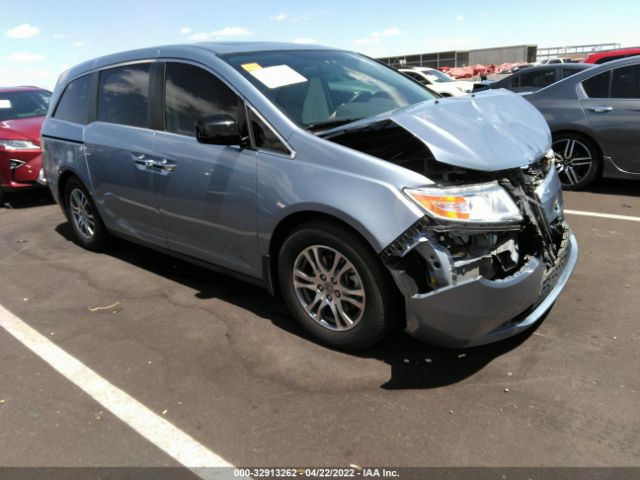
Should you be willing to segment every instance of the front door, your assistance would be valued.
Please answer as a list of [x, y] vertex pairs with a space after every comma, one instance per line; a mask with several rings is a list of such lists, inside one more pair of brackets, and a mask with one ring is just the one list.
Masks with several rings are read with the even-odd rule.
[[584, 89], [588, 97], [581, 101], [584, 112], [604, 149], [618, 167], [625, 172], [640, 173], [640, 64], [618, 68], [602, 73], [583, 82]]
[[214, 75], [200, 67], [185, 63], [167, 62], [165, 69], [165, 94], [164, 131], [157, 131], [154, 142], [154, 155], [164, 166], [154, 178], [158, 202], [170, 249], [252, 276], [260, 276], [261, 260], [258, 248], [256, 211], [256, 150], [230, 146], [203, 144], [195, 139], [195, 121], [212, 115], [229, 114], [246, 130], [243, 103], [235, 93]]

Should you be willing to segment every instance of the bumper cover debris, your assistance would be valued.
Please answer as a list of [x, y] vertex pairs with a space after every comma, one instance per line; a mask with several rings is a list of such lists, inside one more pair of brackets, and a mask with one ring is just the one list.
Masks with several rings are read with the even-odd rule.
[[533, 257], [520, 270], [510, 277], [498, 280], [488, 280], [481, 277], [457, 285], [446, 287], [424, 294], [417, 294], [406, 299], [407, 323], [407, 332], [413, 336], [437, 344], [454, 348], [480, 345], [507, 338], [521, 332], [534, 324], [547, 312], [563, 289], [576, 264], [578, 252], [577, 242], [571, 232], [567, 229], [567, 241], [559, 252], [556, 263], [551, 269], [545, 272], [545, 264]]

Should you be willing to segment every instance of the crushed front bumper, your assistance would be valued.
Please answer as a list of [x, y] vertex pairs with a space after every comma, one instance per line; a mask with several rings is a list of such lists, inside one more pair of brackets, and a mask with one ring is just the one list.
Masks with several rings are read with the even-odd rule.
[[500, 340], [515, 335], [536, 323], [552, 305], [565, 286], [577, 262], [578, 248], [574, 235], [568, 230], [567, 240], [560, 250], [556, 264], [545, 273], [545, 266], [539, 259], [531, 258], [520, 270], [510, 277], [494, 281], [480, 277], [460, 284], [446, 287], [424, 294], [417, 294], [406, 299], [407, 332], [413, 336], [431, 343], [454, 348], [476, 346]]

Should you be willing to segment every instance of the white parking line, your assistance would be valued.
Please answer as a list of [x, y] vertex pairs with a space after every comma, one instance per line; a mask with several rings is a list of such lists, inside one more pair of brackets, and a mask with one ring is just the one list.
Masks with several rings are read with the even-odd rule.
[[162, 417], [152, 411], [122, 390], [113, 385], [77, 359], [66, 352], [0, 305], [0, 326], [52, 367], [150, 442], [203, 479], [214, 479], [229, 478], [230, 472], [215, 467], [234, 467], [232, 465]]
[[569, 210], [565, 209], [564, 212], [567, 214], [585, 216], [614, 219], [620, 220], [640, 222], [640, 217], [632, 216], [621, 215], [600, 213], [596, 212], [584, 211]]

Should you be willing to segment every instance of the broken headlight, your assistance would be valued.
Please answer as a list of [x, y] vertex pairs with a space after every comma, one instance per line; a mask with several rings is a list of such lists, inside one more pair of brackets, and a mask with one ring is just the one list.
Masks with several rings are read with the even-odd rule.
[[404, 189], [406, 194], [433, 218], [446, 221], [473, 224], [513, 223], [522, 221], [522, 216], [517, 206], [506, 191], [505, 191], [496, 181], [487, 183], [466, 186], [444, 187], [427, 187], [416, 189]]

